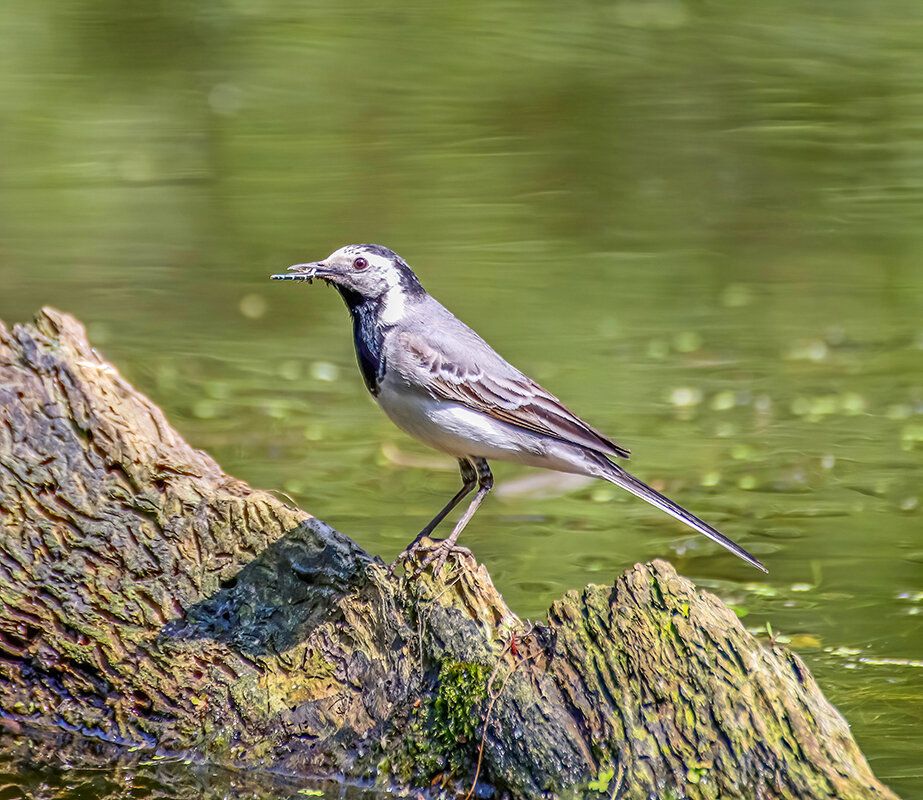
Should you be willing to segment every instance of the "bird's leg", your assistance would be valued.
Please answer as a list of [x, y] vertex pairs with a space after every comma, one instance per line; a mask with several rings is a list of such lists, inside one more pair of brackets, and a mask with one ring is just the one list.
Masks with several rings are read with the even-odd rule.
[[395, 560], [388, 569], [390, 575], [398, 563], [404, 560], [419, 548], [422, 540], [430, 535], [441, 522], [458, 504], [463, 498], [473, 490], [478, 480], [478, 473], [473, 463], [467, 459], [458, 459], [463, 483], [461, 488], [439, 513], [428, 523], [412, 542]]
[[414, 543], [430, 535], [446, 516], [449, 512], [453, 510], [463, 498], [473, 490], [478, 480], [478, 473], [472, 462], [459, 458], [459, 462], [463, 485], [459, 491], [449, 502], [424, 528], [416, 538]]
[[473, 458], [472, 462], [477, 471], [478, 489], [474, 497], [448, 537], [438, 542], [431, 548], [426, 548], [430, 551], [415, 570], [414, 575], [418, 575], [430, 564], [434, 562], [434, 574], [438, 574], [450, 553], [465, 554], [471, 554], [466, 548], [457, 547], [455, 543], [462, 531], [476, 512], [481, 503], [493, 486], [493, 477], [486, 460], [482, 458]]

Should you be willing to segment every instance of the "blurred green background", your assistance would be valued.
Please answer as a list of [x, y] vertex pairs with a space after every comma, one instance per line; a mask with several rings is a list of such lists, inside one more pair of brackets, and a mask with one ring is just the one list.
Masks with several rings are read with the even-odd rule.
[[788, 636], [851, 724], [876, 773], [906, 798], [922, 798], [923, 615], [923, 8], [911, 0], [744, 3], [727, 0], [487, 1], [460, 4], [266, 0], [6, 0], [0, 6], [0, 319], [22, 322], [47, 303], [80, 316], [100, 350], [162, 407], [182, 433], [239, 478], [283, 493], [389, 561], [458, 487], [455, 463], [406, 439], [376, 410], [356, 372], [346, 312], [334, 292], [267, 281], [268, 275], [351, 242], [377, 242], [395, 249], [415, 268], [426, 287], [505, 355], [633, 453], [632, 470], [742, 543], [770, 567], [768, 578], [615, 487], [499, 464], [499, 487], [463, 535], [517, 612], [536, 618], [563, 591], [612, 578], [634, 562], [661, 556], [735, 606], [748, 626]]

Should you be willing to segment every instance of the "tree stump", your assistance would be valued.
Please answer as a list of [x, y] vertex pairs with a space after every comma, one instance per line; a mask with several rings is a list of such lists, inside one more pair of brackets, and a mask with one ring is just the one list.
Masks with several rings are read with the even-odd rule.
[[873, 776], [840, 714], [823, 696], [801, 659], [782, 646], [758, 642], [716, 596], [699, 591], [662, 560], [634, 567], [609, 586], [589, 586], [554, 603], [545, 622], [526, 626], [507, 608], [484, 567], [464, 559], [436, 576], [388, 578], [383, 564], [317, 518], [224, 474], [214, 460], [186, 443], [152, 402], [132, 388], [91, 346], [75, 318], [44, 308], [33, 325], [0, 326], [0, 717], [8, 731], [0, 743], [11, 753], [29, 731], [57, 730], [143, 753], [186, 753], [215, 765], [264, 769], [267, 776], [326, 777], [437, 795], [469, 790], [480, 762], [477, 796], [650, 798], [896, 798]]

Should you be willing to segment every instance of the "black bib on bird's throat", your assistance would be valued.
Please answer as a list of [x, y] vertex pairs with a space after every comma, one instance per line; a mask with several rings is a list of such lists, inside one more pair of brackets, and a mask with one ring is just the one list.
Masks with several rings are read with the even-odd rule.
[[354, 342], [359, 368], [366, 386], [374, 397], [378, 394], [380, 381], [384, 372], [383, 333], [380, 321], [380, 299], [363, 297], [357, 293], [341, 287], [337, 287], [349, 310], [353, 321]]

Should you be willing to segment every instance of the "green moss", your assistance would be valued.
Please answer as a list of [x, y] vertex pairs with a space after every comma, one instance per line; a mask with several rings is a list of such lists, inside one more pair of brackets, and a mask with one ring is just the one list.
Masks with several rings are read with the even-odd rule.
[[649, 575], [649, 584], [651, 588], [651, 604], [656, 608], [662, 609], [666, 607], [663, 593], [659, 582], [654, 575]]
[[[436, 695], [432, 707], [433, 731], [435, 739], [450, 755], [459, 750], [471, 750], [466, 745], [471, 742], [480, 721], [480, 707], [487, 694], [487, 668], [481, 665], [443, 660], [440, 670]], [[462, 765], [460, 759], [456, 765]]]
[[692, 784], [698, 784], [707, 774], [709, 769], [709, 765], [699, 764], [688, 767], [686, 778], [687, 781]]
[[609, 768], [601, 769], [596, 779], [589, 781], [587, 788], [591, 791], [602, 793], [607, 792], [610, 783], [616, 771], [610, 767]]
[[479, 664], [443, 659], [433, 695], [429, 701], [416, 707], [408, 718], [407, 731], [401, 751], [391, 756], [389, 766], [406, 782], [427, 781], [439, 773], [459, 774], [471, 767], [476, 760], [479, 743], [476, 730], [482, 722], [482, 706], [487, 694], [488, 668]]

